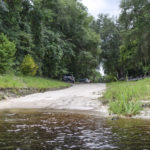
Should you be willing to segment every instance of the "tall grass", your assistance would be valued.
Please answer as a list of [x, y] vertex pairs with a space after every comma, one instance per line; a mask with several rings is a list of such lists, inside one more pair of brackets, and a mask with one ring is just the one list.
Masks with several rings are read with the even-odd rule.
[[128, 101], [127, 99], [127, 101], [123, 99], [119, 99], [121, 100], [111, 101], [110, 100], [109, 107], [110, 114], [112, 111], [112, 113], [120, 115], [130, 116], [138, 114], [140, 111], [141, 109], [142, 111], [142, 105], [139, 101], [135, 101], [131, 100], [133, 101]]
[[122, 115], [134, 115], [138, 113], [139, 113], [142, 108], [142, 106], [140, 102], [140, 100], [145, 100], [150, 99], [150, 78], [146, 78], [144, 79], [139, 81], [127, 82], [115, 82], [107, 84], [108, 87], [106, 92], [104, 94], [104, 99], [108, 100], [109, 102], [109, 109], [111, 113]]
[[54, 88], [65, 87], [69, 87], [70, 85], [71, 84], [60, 81], [51, 79], [49, 79], [37, 77], [23, 77], [21, 78], [23, 82], [27, 87], [36, 88]]
[[67, 87], [71, 85], [68, 83], [63, 82], [51, 79], [47, 79], [39, 77], [34, 77], [20, 76], [6, 75], [2, 75], [4, 76], [0, 76], [0, 88], [56, 88]]

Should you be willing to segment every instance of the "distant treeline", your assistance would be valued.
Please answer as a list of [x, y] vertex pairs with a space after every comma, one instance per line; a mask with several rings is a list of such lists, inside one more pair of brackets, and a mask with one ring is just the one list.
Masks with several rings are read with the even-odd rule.
[[94, 27], [97, 33], [100, 33], [102, 44], [101, 42], [102, 55], [101, 53], [102, 60], [104, 67], [105, 72], [110, 78], [114, 79], [118, 79], [122, 77], [134, 77], [139, 76], [150, 75], [150, 2], [147, 1], [149, 0], [122, 0], [120, 5], [121, 11], [120, 15], [118, 19], [110, 18], [109, 16], [105, 15], [99, 15], [98, 18], [94, 23]]
[[[99, 15], [97, 20], [88, 14], [87, 9], [79, 0], [0, 0], [0, 73], [6, 73], [12, 70], [15, 73], [20, 72], [20, 66], [26, 67], [30, 63], [32, 63], [32, 67], [38, 69], [37, 74], [41, 76], [56, 78], [61, 78], [65, 74], [71, 73], [77, 78], [96, 76], [95, 69], [102, 63], [106, 74], [113, 79], [118, 79], [122, 77], [145, 75], [150, 74], [150, 3], [146, 0], [122, 0], [120, 5], [121, 9], [121, 13], [118, 19], [110, 18], [109, 16], [102, 14]], [[33, 74], [36, 73], [35, 69]]]
[[31, 55], [37, 65], [38, 70], [37, 74], [42, 76], [56, 78], [62, 78], [62, 75], [69, 73], [72, 73], [75, 77], [79, 78], [88, 77], [94, 73], [100, 62], [100, 55], [101, 51], [100, 46], [100, 36], [96, 33], [92, 27], [93, 17], [89, 16], [86, 8], [79, 1], [75, 0], [0, 0], [0, 56], [0, 73], [4, 73], [8, 72], [12, 68], [13, 71], [18, 72], [20, 71], [20, 66], [26, 56]]

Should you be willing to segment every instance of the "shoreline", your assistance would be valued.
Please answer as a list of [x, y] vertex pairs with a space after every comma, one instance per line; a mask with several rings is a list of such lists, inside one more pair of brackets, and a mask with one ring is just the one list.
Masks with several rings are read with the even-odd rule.
[[[144, 109], [140, 112], [140, 114], [130, 117], [109, 114], [109, 110], [108, 105], [103, 105], [101, 101], [102, 100], [97, 99], [101, 96], [102, 96], [103, 92], [106, 88], [103, 83], [98, 85], [103, 85], [103, 86], [100, 92], [98, 88], [97, 88], [91, 92], [88, 98], [88, 93], [83, 94], [83, 93], [79, 94], [81, 92], [79, 88], [79, 92], [77, 88], [81, 86], [83, 90], [83, 87], [90, 86], [95, 86], [99, 84], [81, 84], [79, 85], [75, 85], [68, 87], [54, 88], [44, 89], [28, 88], [14, 89], [16, 90], [25, 91], [27, 90], [34, 93], [32, 94], [18, 97], [18, 95], [17, 94], [15, 98], [13, 97], [6, 97], [9, 99], [4, 99], [0, 101], [0, 112], [3, 111], [10, 110], [10, 111], [14, 109], [21, 110], [39, 109], [44, 110], [62, 112], [72, 112], [76, 113], [93, 114], [97, 114], [104, 117], [113, 118], [120, 117], [118, 118], [123, 118], [144, 119], [150, 119], [150, 111], [148, 111]], [[0, 91], [4, 91], [12, 90], [11, 88], [7, 88], [7, 89], [0, 88]], [[70, 95], [65, 98], [65, 93]], [[71, 93], [69, 93], [70, 88], [71, 89], [72, 89]], [[76, 95], [76, 91], [78, 95]], [[36, 93], [39, 92], [41, 93]]]
[[21, 97], [30, 95], [35, 94], [42, 93], [50, 91], [55, 91], [68, 88], [72, 86], [71, 84], [68, 86], [61, 87], [55, 88], [0, 88], [0, 101], [6, 100], [10, 100], [15, 98], [19, 98]]
[[100, 111], [106, 113], [104, 106], [102, 106], [100, 101], [97, 99], [102, 95], [103, 89], [104, 91], [106, 87], [105, 84], [82, 84], [78, 85], [75, 85], [69, 88], [59, 90], [55, 91], [49, 91], [42, 93], [38, 93], [25, 96], [17, 98], [15, 98], [7, 100], [0, 101], [0, 109], [6, 109], [27, 108], [41, 108], [48, 109], [46, 108], [53, 109], [57, 109], [80, 110], [88, 110]]

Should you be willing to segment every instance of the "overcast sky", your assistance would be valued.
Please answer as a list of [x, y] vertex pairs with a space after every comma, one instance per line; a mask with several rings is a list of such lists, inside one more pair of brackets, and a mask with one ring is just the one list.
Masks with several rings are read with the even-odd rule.
[[97, 17], [98, 14], [101, 13], [109, 14], [111, 16], [118, 16], [119, 14], [119, 5], [121, 0], [81, 0], [82, 3], [87, 7], [89, 12], [92, 16]]

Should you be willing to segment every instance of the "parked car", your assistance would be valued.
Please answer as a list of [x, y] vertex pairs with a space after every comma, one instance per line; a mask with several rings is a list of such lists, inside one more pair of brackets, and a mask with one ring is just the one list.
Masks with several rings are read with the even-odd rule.
[[118, 80], [121, 81], [125, 81], [127, 79], [124, 77], [122, 77]]
[[66, 75], [64, 76], [63, 77], [63, 81], [73, 83], [75, 83], [75, 77], [72, 75]]
[[83, 78], [85, 79], [80, 79], [79, 82], [82, 83], [90, 83], [91, 81], [87, 78]]
[[127, 79], [129, 80], [127, 81], [137, 81], [143, 79], [143, 77], [134, 77], [136, 78], [131, 77]]
[[135, 77], [130, 76], [128, 77], [125, 78], [125, 77], [120, 78], [119, 81], [137, 81], [143, 79], [143, 76]]

